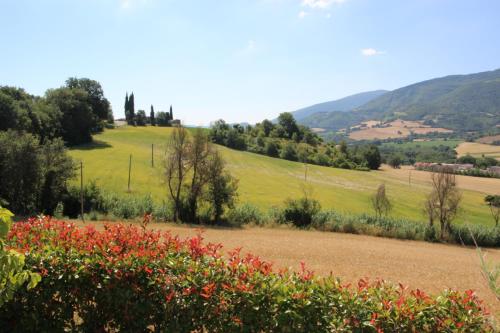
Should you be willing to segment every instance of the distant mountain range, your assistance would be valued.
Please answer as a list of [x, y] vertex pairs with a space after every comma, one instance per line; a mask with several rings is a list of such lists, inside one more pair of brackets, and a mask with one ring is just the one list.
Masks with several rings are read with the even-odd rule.
[[[421, 82], [388, 92], [378, 91], [358, 94], [336, 101], [318, 104], [292, 113], [300, 115], [296, 118], [299, 123], [309, 126], [335, 130], [358, 124], [366, 120], [378, 120], [387, 121], [399, 118], [406, 120], [421, 120], [434, 126], [447, 128], [457, 131], [478, 131], [491, 129], [500, 124], [500, 69], [497, 70], [466, 75], [453, 75]], [[331, 109], [327, 112], [321, 111], [323, 105], [347, 100], [360, 95], [367, 99], [366, 102], [348, 109]]]
[[376, 90], [374, 91], [364, 92], [349, 96], [336, 100], [321, 103], [306, 107], [292, 112], [296, 120], [300, 120], [312, 115], [316, 113], [325, 112], [339, 111], [343, 112], [352, 110], [359, 107], [384, 94], [389, 91], [383, 90]]

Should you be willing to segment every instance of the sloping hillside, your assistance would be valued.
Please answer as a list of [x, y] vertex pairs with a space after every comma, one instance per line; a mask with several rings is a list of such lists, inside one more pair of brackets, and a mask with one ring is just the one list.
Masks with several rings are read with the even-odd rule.
[[[95, 136], [96, 144], [72, 148], [70, 154], [78, 161], [83, 161], [85, 182], [95, 179], [98, 185], [107, 190], [126, 195], [129, 157], [132, 153], [131, 185], [132, 195], [144, 195], [149, 193], [159, 202], [165, 199], [167, 191], [162, 179], [162, 159], [164, 155], [164, 146], [171, 129], [152, 127], [124, 127], [107, 131]], [[421, 205], [425, 196], [430, 190], [430, 174], [423, 172], [412, 171], [410, 178], [408, 170], [385, 169], [380, 171], [364, 172], [308, 165], [307, 177], [309, 185], [313, 187], [313, 196], [319, 200], [324, 208], [334, 208], [341, 211], [354, 213], [371, 212], [370, 197], [380, 183], [386, 183], [388, 194], [394, 205], [393, 215], [419, 220], [423, 220]], [[261, 155], [233, 150], [218, 146], [225, 159], [232, 174], [239, 179], [239, 201], [252, 203], [263, 209], [279, 205], [288, 197], [298, 197], [302, 194], [305, 166], [301, 163], [272, 158]], [[475, 179], [471, 184], [466, 177], [458, 180], [464, 191], [464, 212], [458, 220], [476, 223], [492, 224], [490, 213], [483, 201], [484, 193], [492, 193], [500, 181], [496, 179]], [[155, 165], [151, 168], [151, 143], [155, 148]]]
[[354, 125], [361, 120], [390, 120], [398, 118], [406, 120], [422, 120], [430, 125], [447, 128], [457, 131], [473, 131], [491, 129], [500, 123], [500, 69], [498, 70], [467, 75], [454, 75], [425, 81], [407, 86], [387, 93], [350, 112], [343, 114], [336, 112], [318, 115], [303, 119], [302, 123], [314, 127], [319, 127], [331, 129], [338, 129]]
[[339, 111], [343, 112], [352, 110], [361, 106], [376, 98], [381, 96], [388, 92], [385, 90], [376, 90], [374, 91], [364, 92], [352, 95], [336, 100], [317, 104], [300, 109], [293, 112], [292, 113], [296, 120], [300, 120], [315, 114], [325, 112]]

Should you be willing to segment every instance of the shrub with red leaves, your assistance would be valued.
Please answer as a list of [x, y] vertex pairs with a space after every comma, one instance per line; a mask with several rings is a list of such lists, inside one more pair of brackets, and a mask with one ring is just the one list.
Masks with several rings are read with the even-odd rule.
[[29, 220], [15, 225], [9, 234], [8, 243], [10, 247], [25, 253], [27, 267], [41, 274], [43, 278], [36, 288], [29, 291], [20, 288], [13, 300], [0, 309], [0, 328], [10, 332], [101, 332], [105, 331], [138, 332], [148, 331], [163, 332], [324, 332], [341, 331], [380, 332], [493, 331], [488, 315], [473, 292], [446, 291], [434, 298], [419, 290], [409, 291], [405, 288], [381, 281], [370, 282], [363, 279], [354, 287], [344, 285], [334, 278], [318, 278], [304, 267], [297, 273], [285, 271], [274, 272], [270, 264], [251, 254], [243, 256], [238, 249], [230, 252], [228, 257], [224, 256], [219, 244], [204, 244], [200, 236], [184, 240], [167, 233], [118, 224], [106, 225], [102, 232], [90, 226], [79, 228], [70, 223], [44, 218]]

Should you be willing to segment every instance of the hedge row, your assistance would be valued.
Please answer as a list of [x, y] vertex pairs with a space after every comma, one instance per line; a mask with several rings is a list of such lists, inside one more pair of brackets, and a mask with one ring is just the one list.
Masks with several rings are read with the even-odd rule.
[[361, 280], [355, 285], [345, 285], [333, 277], [319, 278], [302, 266], [298, 272], [274, 271], [270, 264], [251, 254], [244, 255], [237, 249], [224, 254], [219, 244], [204, 244], [201, 236], [183, 240], [169, 234], [121, 224], [106, 225], [103, 231], [91, 227], [79, 228], [70, 223], [43, 218], [17, 223], [11, 230], [8, 239], [9, 246], [25, 253], [27, 267], [42, 275], [42, 281], [31, 291], [21, 288], [10, 302], [0, 309], [0, 327], [10, 332], [100, 332], [104, 331], [141, 332], [151, 331], [160, 332], [330, 332], [334, 331], [375, 332], [493, 331], [487, 312], [473, 292], [444, 291], [440, 296], [430, 296], [419, 290], [411, 290], [382, 281]]

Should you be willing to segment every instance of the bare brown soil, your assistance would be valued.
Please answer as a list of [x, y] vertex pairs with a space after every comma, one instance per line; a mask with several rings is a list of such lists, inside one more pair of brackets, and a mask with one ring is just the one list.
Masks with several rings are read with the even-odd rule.
[[490, 136], [486, 136], [481, 138], [477, 140], [480, 143], [487, 144], [491, 144], [496, 141], [500, 141], [500, 134], [498, 135]]
[[[301, 261], [305, 262], [308, 268], [323, 276], [331, 273], [346, 282], [355, 282], [359, 279], [367, 277], [371, 279], [380, 278], [394, 282], [399, 282], [412, 288], [419, 288], [431, 293], [437, 293], [447, 288], [462, 290], [473, 289], [497, 317], [500, 315], [500, 303], [490, 291], [480, 271], [478, 254], [475, 249], [457, 246], [413, 241], [406, 241], [366, 236], [325, 232], [262, 228], [229, 229], [209, 228], [203, 231], [203, 236], [207, 242], [222, 243], [226, 251], [241, 246], [243, 252], [249, 252], [259, 255], [264, 259], [273, 262], [276, 268], [289, 267], [297, 270]], [[199, 231], [198, 227], [156, 223], [149, 228], [168, 230], [182, 238], [195, 236]], [[485, 251], [489, 260], [500, 263], [500, 250], [489, 249]], [[87, 222], [95, 223], [102, 227], [102, 222]]]

